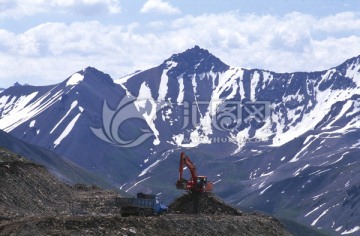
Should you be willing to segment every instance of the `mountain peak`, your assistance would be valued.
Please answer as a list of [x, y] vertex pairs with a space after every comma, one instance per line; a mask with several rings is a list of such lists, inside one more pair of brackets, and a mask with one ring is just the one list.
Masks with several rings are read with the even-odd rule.
[[171, 61], [177, 63], [177, 67], [182, 67], [188, 69], [195, 66], [196, 71], [194, 72], [199, 73], [212, 70], [215, 72], [228, 70], [229, 66], [224, 63], [218, 58], [211, 54], [208, 50], [201, 48], [197, 45], [192, 48], [188, 49], [182, 53], [174, 54], [167, 60], [166, 59], [165, 63]]
[[86, 84], [92, 84], [96, 86], [100, 83], [109, 85], [113, 86], [115, 84], [114, 83], [111, 77], [107, 74], [93, 67], [89, 66], [82, 70], [75, 73], [69, 77], [66, 81], [66, 86], [72, 86], [85, 83]]
[[29, 86], [29, 84], [28, 83], [22, 84], [18, 83], [20, 82], [16, 82], [12, 85], [15, 87], [24, 86]]
[[201, 48], [197, 45], [196, 45], [192, 48], [188, 49], [185, 51], [181, 53], [175, 54], [171, 57], [179, 58], [181, 56], [192, 57], [194, 58], [198, 57], [202, 58], [204, 57], [213, 56], [208, 50]]
[[337, 67], [337, 68], [342, 67], [347, 67], [351, 65], [358, 64], [360, 64], [360, 55], [359, 55], [357, 56], [356, 56], [346, 60], [346, 61], [338, 66]]

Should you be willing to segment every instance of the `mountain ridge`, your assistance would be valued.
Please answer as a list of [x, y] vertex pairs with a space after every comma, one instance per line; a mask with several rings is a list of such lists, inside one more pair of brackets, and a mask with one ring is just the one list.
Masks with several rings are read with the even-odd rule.
[[[69, 86], [64, 86], [70, 78], [51, 95], [58, 94], [45, 103], [46, 110], [20, 124], [16, 123], [10, 131], [15, 136], [50, 149], [109, 180], [120, 188], [132, 193], [143, 191], [167, 195], [168, 200], [178, 195], [174, 190], [173, 183], [162, 183], [164, 179], [176, 179], [179, 152], [185, 149], [209, 178], [214, 180], [217, 193], [230, 202], [271, 212], [317, 227], [323, 228], [335, 235], [358, 226], [356, 219], [346, 222], [346, 205], [342, 205], [351, 189], [356, 189], [356, 183], [350, 179], [358, 175], [360, 170], [354, 162], [360, 142], [359, 130], [360, 98], [360, 57], [354, 57], [335, 67], [323, 71], [313, 72], [278, 73], [257, 69], [246, 69], [228, 66], [207, 51], [196, 46], [182, 53], [175, 54], [158, 66], [125, 77], [111, 84], [107, 75], [94, 71], [84, 75], [97, 77], [87, 86], [83, 86], [76, 76]], [[149, 130], [154, 134], [141, 145], [128, 149], [100, 140], [91, 132], [90, 127], [105, 130], [103, 112], [104, 102], [115, 112], [124, 96], [129, 94], [143, 119], [127, 123], [118, 129], [120, 134], [134, 136], [141, 135], [141, 130]], [[21, 103], [15, 103], [23, 96], [20, 92], [12, 97], [7, 97], [6, 90], [0, 94], [0, 127], [5, 127], [2, 121]], [[54, 143], [78, 115], [73, 127], [55, 148]], [[24, 108], [49, 91], [39, 91]], [[322, 193], [318, 201], [303, 201], [302, 196], [311, 199]], [[35, 129], [39, 134], [30, 137], [23, 134]], [[53, 138], [47, 134], [54, 129], [57, 133]], [[277, 198], [275, 193], [282, 194], [277, 204], [273, 203]], [[334, 179], [335, 183], [323, 181], [327, 178]], [[333, 217], [337, 215], [345, 214], [340, 220]], [[287, 189], [293, 182], [294, 192]], [[285, 205], [293, 214], [284, 211]], [[18, 117], [19, 108], [12, 116]], [[52, 122], [48, 117], [53, 117], [57, 122]]]

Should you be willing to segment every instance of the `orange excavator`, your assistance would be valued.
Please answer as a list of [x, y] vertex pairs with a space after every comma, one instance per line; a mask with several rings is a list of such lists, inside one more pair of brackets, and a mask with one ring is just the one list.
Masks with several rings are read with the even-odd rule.
[[[196, 172], [196, 167], [193, 163], [188, 156], [187, 157], [183, 151], [180, 156], [179, 173], [179, 178], [176, 184], [177, 189], [183, 189], [193, 193], [198, 193], [209, 192], [213, 190], [213, 183], [209, 181], [208, 181], [206, 176], [198, 176]], [[187, 180], [183, 178], [183, 170], [185, 166], [189, 168], [191, 175], [191, 179]]]

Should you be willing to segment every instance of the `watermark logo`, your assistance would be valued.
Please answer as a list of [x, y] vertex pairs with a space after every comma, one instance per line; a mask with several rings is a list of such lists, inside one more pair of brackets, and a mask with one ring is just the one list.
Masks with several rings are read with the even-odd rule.
[[198, 101], [191, 103], [191, 104], [185, 101], [183, 105], [184, 115], [182, 130], [183, 129], [190, 127], [190, 123], [195, 128], [200, 122], [200, 120], [204, 115], [199, 112], [200, 108], [205, 106], [207, 111], [212, 111], [211, 120], [211, 126], [215, 129], [219, 131], [231, 131], [238, 130], [242, 124], [254, 120], [259, 123], [264, 122], [270, 115], [270, 101], [247, 101], [243, 103], [236, 101], [221, 101], [213, 101], [209, 102], [205, 101]]
[[[137, 99], [133, 97], [129, 96], [125, 96], [120, 102], [115, 110], [110, 109], [105, 100], [103, 105], [102, 118], [103, 121], [102, 128], [95, 128], [91, 127], [92, 132], [99, 138], [104, 141], [123, 148], [129, 148], [137, 146], [143, 143], [149, 138], [154, 135], [152, 130], [145, 128], [140, 128], [140, 134], [136, 138], [126, 139], [120, 135], [119, 130], [122, 124], [126, 121], [138, 119], [138, 120], [146, 122], [144, 117], [136, 106]], [[155, 113], [162, 109], [166, 106], [166, 103], [157, 103], [156, 109]], [[146, 106], [146, 100], [144, 100], [145, 104]]]
[[[191, 103], [185, 101], [181, 104], [173, 104], [164, 101], [160, 102], [149, 99], [142, 100], [129, 96], [124, 96], [115, 110], [110, 109], [105, 100], [103, 105], [102, 118], [103, 123], [101, 128], [95, 128], [91, 127], [92, 132], [99, 138], [104, 141], [123, 148], [129, 148], [138, 146], [154, 135], [154, 131], [158, 132], [154, 126], [154, 121], [158, 112], [164, 108], [171, 109], [175, 106], [183, 110], [182, 125], [178, 125], [184, 129], [191, 129], [199, 127], [200, 119], [204, 117], [204, 112], [208, 114], [208, 119], [205, 126], [210, 126], [215, 130], [228, 132], [238, 130], [243, 123], [252, 121], [259, 122], [264, 122], [270, 115], [270, 102], [264, 101], [249, 101], [242, 103], [238, 101], [213, 101], [209, 102], [203, 101], [195, 101]], [[120, 127], [126, 122], [130, 122], [134, 119], [141, 121], [148, 125], [148, 128], [140, 128], [136, 137], [126, 139], [123, 134], [120, 133]], [[163, 118], [166, 123], [164, 116], [158, 116]], [[149, 127], [151, 122], [153, 128]]]

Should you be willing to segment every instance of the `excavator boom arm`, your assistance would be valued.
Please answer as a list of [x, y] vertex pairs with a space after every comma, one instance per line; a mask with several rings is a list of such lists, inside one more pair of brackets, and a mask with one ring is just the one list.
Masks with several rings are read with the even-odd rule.
[[184, 166], [188, 167], [189, 169], [193, 180], [196, 180], [197, 176], [196, 171], [196, 167], [189, 158], [188, 155], [187, 157], [183, 151], [180, 156], [179, 174], [179, 178], [180, 180], [183, 179], [183, 170]]

